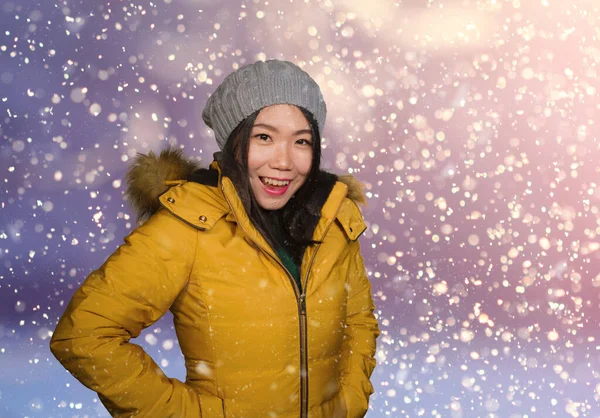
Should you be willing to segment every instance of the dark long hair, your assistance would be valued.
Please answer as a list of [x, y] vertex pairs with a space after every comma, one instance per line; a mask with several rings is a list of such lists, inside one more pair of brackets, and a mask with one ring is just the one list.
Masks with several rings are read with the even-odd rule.
[[[283, 208], [276, 210], [265, 210], [258, 203], [253, 193], [249, 182], [248, 169], [248, 154], [250, 138], [253, 125], [260, 110], [256, 111], [241, 122], [231, 134], [225, 144], [220, 162], [223, 175], [229, 177], [234, 185], [252, 223], [274, 250], [282, 246], [287, 250], [297, 264], [300, 265], [303, 254], [307, 246], [317, 243], [312, 239], [313, 231], [320, 218], [320, 210], [323, 202], [316, 202], [313, 196], [322, 178], [334, 176], [320, 171], [321, 149], [321, 138], [317, 123], [310, 112], [303, 108], [299, 107], [309, 124], [312, 136], [312, 157], [311, 168], [305, 182]], [[328, 189], [324, 197], [330, 193]]]

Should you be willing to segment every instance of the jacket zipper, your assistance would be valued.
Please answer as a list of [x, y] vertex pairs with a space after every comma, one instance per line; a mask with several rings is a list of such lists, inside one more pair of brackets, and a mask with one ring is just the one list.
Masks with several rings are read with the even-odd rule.
[[307, 269], [304, 282], [302, 285], [301, 304], [301, 313], [302, 315], [300, 320], [301, 338], [301, 378], [304, 377], [304, 385], [301, 384], [301, 391], [302, 395], [301, 400], [301, 409], [300, 418], [307, 418], [308, 416], [308, 362], [308, 355], [307, 351], [308, 343], [307, 335], [306, 296], [305, 292], [307, 287], [310, 272], [318, 251], [320, 249], [322, 241], [326, 235], [338, 214], [341, 204], [337, 208], [335, 215], [327, 226], [318, 243], [312, 256]]
[[[300, 405], [300, 418], [307, 418], [308, 388], [308, 378], [307, 357], [306, 314], [306, 306], [304, 289], [301, 292], [292, 275], [282, 262], [276, 257], [254, 240], [252, 240], [261, 250], [272, 258], [285, 272], [293, 287], [299, 314], [300, 340], [300, 356], [301, 360], [300, 375], [300, 390], [301, 394]], [[240, 224], [232, 205], [228, 198], [222, 185], [221, 186], [222, 192], [235, 218], [237, 223], [248, 237], [252, 239], [244, 227]], [[308, 273], [306, 277], [308, 278]]]
[[[301, 394], [300, 405], [300, 418], [308, 418], [308, 355], [307, 349], [308, 345], [307, 330], [306, 291], [309, 276], [317, 253], [321, 246], [321, 243], [317, 244], [306, 271], [305, 279], [301, 291], [298, 287], [290, 272], [281, 261], [258, 243], [252, 240], [262, 251], [270, 256], [285, 272], [293, 287], [298, 307], [299, 315], [300, 339], [300, 390]], [[230, 201], [225, 192], [223, 185], [221, 183], [221, 190], [235, 218], [237, 223], [248, 237], [250, 236], [244, 227], [240, 224], [236, 214]], [[334, 216], [327, 226], [319, 241], [323, 240], [338, 214], [341, 204], [339, 204], [337, 208]]]

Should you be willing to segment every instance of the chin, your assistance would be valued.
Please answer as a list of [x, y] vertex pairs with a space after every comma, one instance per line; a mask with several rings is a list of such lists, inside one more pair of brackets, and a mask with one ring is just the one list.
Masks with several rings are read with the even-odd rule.
[[272, 201], [272, 200], [265, 201], [257, 199], [257, 202], [262, 209], [267, 210], [278, 210], [282, 208], [286, 205], [289, 200], [290, 199]]

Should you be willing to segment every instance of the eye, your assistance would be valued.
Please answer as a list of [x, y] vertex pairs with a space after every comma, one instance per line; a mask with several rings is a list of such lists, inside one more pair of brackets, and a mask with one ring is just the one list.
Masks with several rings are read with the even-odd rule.
[[301, 145], [310, 146], [312, 145], [312, 141], [310, 140], [304, 139], [300, 139], [295, 142]]
[[266, 134], [262, 133], [254, 136], [256, 138], [260, 139], [262, 141], [266, 141], [270, 139], [270, 136]]

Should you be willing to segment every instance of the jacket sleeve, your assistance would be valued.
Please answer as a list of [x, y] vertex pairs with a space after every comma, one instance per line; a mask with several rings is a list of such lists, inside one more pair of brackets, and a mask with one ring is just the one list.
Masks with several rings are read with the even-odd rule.
[[371, 293], [371, 286], [366, 273], [358, 241], [350, 242], [351, 248], [351, 257], [352, 263], [348, 272], [348, 292], [346, 325], [342, 349], [342, 392], [347, 410], [347, 418], [354, 418], [364, 417], [368, 409], [369, 396], [374, 392], [370, 377], [376, 364], [375, 356], [376, 344], [376, 339], [380, 333], [377, 321], [373, 313], [375, 308]]
[[144, 224], [133, 231], [99, 269], [91, 273], [74, 295], [59, 322], [50, 342], [51, 351], [61, 364], [87, 387], [98, 393], [100, 399], [113, 417], [202, 417], [197, 393], [177, 379], [167, 378], [159, 367], [141, 347], [128, 341], [133, 337], [138, 337], [143, 329], [153, 324], [167, 311], [188, 280], [192, 266], [196, 244], [195, 230], [161, 209]]

